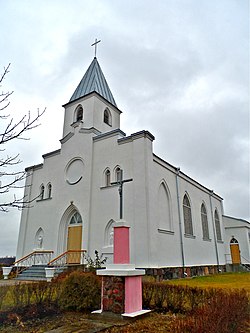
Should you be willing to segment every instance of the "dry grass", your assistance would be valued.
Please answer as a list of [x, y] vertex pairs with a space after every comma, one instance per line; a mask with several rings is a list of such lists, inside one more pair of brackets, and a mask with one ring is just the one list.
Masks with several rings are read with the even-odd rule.
[[244, 289], [250, 294], [250, 272], [243, 273], [227, 273], [211, 275], [207, 276], [179, 279], [168, 281], [166, 283], [178, 285], [186, 285], [192, 287], [207, 288], [211, 288], [234, 289]]

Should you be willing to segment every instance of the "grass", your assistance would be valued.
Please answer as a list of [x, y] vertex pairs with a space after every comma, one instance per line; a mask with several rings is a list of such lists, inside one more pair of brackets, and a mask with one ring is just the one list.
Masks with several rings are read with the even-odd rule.
[[211, 288], [234, 289], [245, 289], [250, 295], [250, 274], [248, 271], [243, 273], [225, 273], [217, 274], [206, 276], [194, 277], [192, 278], [178, 279], [167, 281], [166, 283], [178, 285], [186, 285], [192, 287], [207, 288]]
[[[171, 329], [171, 325], [177, 320], [184, 318], [189, 318], [182, 314], [160, 313], [153, 312], [139, 320], [133, 321], [129, 323], [124, 320], [122, 324], [119, 320], [112, 322], [107, 322], [107, 318], [95, 317], [89, 315], [72, 312], [70, 313], [64, 313], [41, 319], [34, 319], [28, 322], [20, 322], [19, 324], [6, 326], [0, 326], [0, 332], [9, 333], [30, 332], [35, 333], [41, 333], [53, 329], [57, 329], [60, 327], [68, 332], [78, 331], [89, 332], [93, 332], [95, 328], [101, 329], [105, 333], [128, 333], [133, 332], [144, 333], [148, 332], [161, 333], [173, 332]], [[218, 288], [230, 290], [231, 289], [245, 289], [250, 294], [250, 273], [222, 273], [224, 274], [208, 275], [210, 276], [188, 278], [168, 281], [163, 282], [163, 283], [202, 288]], [[248, 326], [239, 331], [240, 333], [247, 332], [250, 327]]]

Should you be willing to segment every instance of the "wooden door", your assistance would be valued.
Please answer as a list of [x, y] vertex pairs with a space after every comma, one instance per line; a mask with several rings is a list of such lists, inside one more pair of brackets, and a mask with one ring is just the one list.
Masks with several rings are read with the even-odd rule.
[[231, 256], [232, 260], [232, 264], [240, 264], [241, 262], [240, 252], [239, 245], [238, 243], [231, 243], [230, 246]]
[[70, 251], [70, 250], [73, 252], [69, 252], [67, 259], [67, 263], [70, 264], [79, 264], [80, 262], [81, 256], [80, 252], [78, 253], [72, 251], [77, 251], [81, 250], [82, 231], [82, 227], [81, 225], [79, 226], [72, 226], [68, 227], [68, 233], [67, 246], [67, 250]]

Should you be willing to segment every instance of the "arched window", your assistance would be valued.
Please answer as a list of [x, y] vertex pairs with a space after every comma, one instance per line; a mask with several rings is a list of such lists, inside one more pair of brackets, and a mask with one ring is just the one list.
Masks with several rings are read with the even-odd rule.
[[158, 224], [160, 229], [169, 230], [169, 232], [172, 228], [171, 217], [171, 209], [169, 193], [165, 184], [162, 182], [160, 185], [158, 195], [158, 214], [159, 222]]
[[111, 174], [109, 169], [108, 168], [105, 172], [105, 186], [110, 186], [111, 182]]
[[47, 186], [47, 197], [50, 198], [51, 198], [52, 194], [52, 186], [50, 182]]
[[186, 235], [193, 235], [192, 217], [191, 208], [190, 202], [187, 195], [185, 193], [183, 200], [183, 207], [184, 225], [184, 231]]
[[70, 225], [75, 224], [82, 224], [82, 220], [81, 215], [77, 212], [75, 212], [75, 213], [71, 218], [69, 223]]
[[215, 210], [214, 215], [215, 222], [215, 226], [216, 232], [217, 240], [222, 240], [221, 232], [220, 223], [219, 216], [217, 210]]
[[83, 119], [83, 109], [81, 105], [78, 105], [75, 111], [75, 117], [74, 121], [77, 122], [82, 121]]
[[39, 199], [42, 200], [44, 199], [44, 194], [45, 188], [43, 184], [40, 186], [40, 192]]
[[235, 236], [232, 236], [232, 238], [230, 242], [232, 244], [238, 244], [238, 240], [233, 237]]
[[121, 180], [122, 180], [122, 171], [120, 167], [116, 167], [115, 172], [115, 178], [117, 182]]
[[105, 123], [111, 126], [112, 124], [111, 118], [111, 114], [108, 108], [107, 107], [104, 111], [104, 115], [103, 119], [104, 123]]
[[206, 208], [204, 203], [202, 203], [201, 208], [201, 217], [202, 227], [203, 235], [203, 239], [209, 239], [209, 236], [208, 221]]

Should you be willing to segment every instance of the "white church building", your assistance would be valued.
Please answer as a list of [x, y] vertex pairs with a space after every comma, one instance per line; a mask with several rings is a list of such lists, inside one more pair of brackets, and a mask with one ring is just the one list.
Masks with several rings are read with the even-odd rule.
[[121, 111], [117, 106], [96, 57], [95, 57], [83, 77], [69, 101], [65, 106], [63, 134], [60, 149], [43, 155], [43, 163], [26, 168], [27, 176], [25, 195], [28, 200], [35, 198], [31, 208], [22, 211], [17, 251], [17, 260], [35, 252], [51, 251], [53, 258], [57, 258], [70, 251], [86, 250], [87, 254], [94, 258], [95, 249], [111, 262], [113, 254], [113, 226], [120, 218], [119, 190], [121, 186], [113, 183], [122, 179], [130, 179], [123, 186], [123, 207], [122, 217], [130, 227], [130, 240], [131, 262], [139, 268], [162, 270], [175, 274], [183, 267], [188, 274], [207, 273], [224, 268], [227, 264], [244, 262], [239, 253], [244, 253], [244, 261], [250, 263], [250, 253], [249, 240], [250, 224], [246, 221], [224, 216], [223, 199], [217, 194], [204, 186], [158, 156], [154, 154], [152, 145], [155, 138], [151, 133], [145, 130], [127, 136], [120, 128]]

